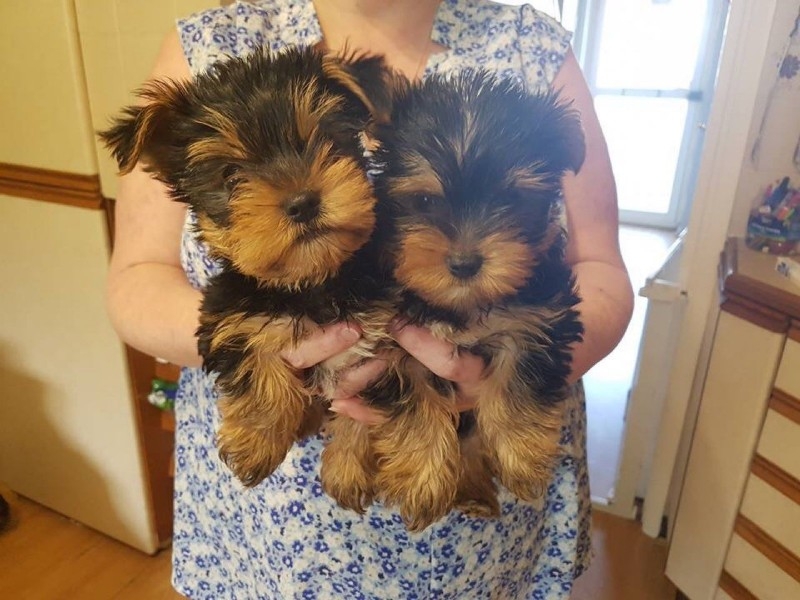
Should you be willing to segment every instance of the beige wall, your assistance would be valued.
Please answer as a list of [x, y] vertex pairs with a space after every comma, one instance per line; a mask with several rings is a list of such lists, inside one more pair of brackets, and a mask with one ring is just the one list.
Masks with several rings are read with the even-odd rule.
[[77, 520], [146, 551], [155, 550], [155, 540], [151, 525], [123, 349], [106, 317], [102, 291], [108, 262], [103, 212], [0, 195], [0, 255], [14, 258], [0, 261], [0, 281], [4, 281], [0, 304], [0, 477], [20, 493]]
[[[176, 19], [218, 4], [215, 0], [80, 0], [75, 0], [86, 74], [87, 87], [89, 91], [92, 123], [95, 131], [105, 128], [124, 106], [134, 101], [133, 91], [138, 88], [149, 74], [161, 43], [167, 33], [174, 28]], [[104, 148], [98, 146], [99, 171], [104, 195], [113, 198], [116, 194], [116, 166]]]
[[79, 52], [74, 6], [71, 0], [3, 0], [0, 4], [0, 71], [2, 78], [0, 98], [0, 162], [12, 163], [84, 174], [97, 173], [83, 78], [83, 69]]

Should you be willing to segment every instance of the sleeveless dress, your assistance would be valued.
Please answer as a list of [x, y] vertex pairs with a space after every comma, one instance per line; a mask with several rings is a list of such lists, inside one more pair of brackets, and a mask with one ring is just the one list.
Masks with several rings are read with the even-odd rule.
[[[340, 508], [323, 493], [318, 474], [322, 442], [317, 436], [296, 444], [277, 471], [254, 489], [245, 489], [219, 460], [214, 440], [219, 421], [213, 379], [198, 369], [183, 369], [176, 404], [176, 455], [173, 586], [192, 599], [393, 599], [568, 599], [574, 579], [588, 566], [590, 509], [585, 450], [585, 406], [580, 384], [568, 403], [562, 434], [563, 457], [544, 496], [535, 503], [523, 503], [501, 488], [501, 517], [492, 520], [470, 519], [456, 510], [421, 533], [409, 533], [396, 513], [377, 503], [362, 516]], [[568, 51], [569, 35], [557, 22], [527, 6], [509, 7], [482, 0], [443, 0], [438, 11], [431, 37], [448, 51], [431, 56], [425, 74], [477, 65], [522, 79], [530, 89], [545, 89], [552, 81]], [[311, 1], [268, 0], [252, 3], [242, 2], [196, 14], [177, 23], [191, 71], [200, 73], [217, 60], [246, 53], [259, 43], [276, 50], [291, 44], [306, 45], [318, 42], [322, 33]], [[201, 289], [217, 268], [193, 234], [191, 213], [184, 229], [181, 261], [191, 283]]]

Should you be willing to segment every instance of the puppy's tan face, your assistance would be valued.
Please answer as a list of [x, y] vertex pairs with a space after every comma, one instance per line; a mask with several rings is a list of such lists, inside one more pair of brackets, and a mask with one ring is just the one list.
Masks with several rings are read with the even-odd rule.
[[[274, 285], [318, 284], [335, 274], [344, 262], [367, 241], [374, 227], [374, 195], [358, 158], [356, 130], [336, 130], [334, 123], [344, 120], [344, 105], [341, 98], [323, 91], [313, 82], [291, 90], [284, 112], [270, 114], [270, 131], [262, 131], [262, 122], [248, 122], [248, 115], [229, 114], [223, 119], [213, 119], [214, 133], [195, 142], [188, 148], [189, 170], [200, 173], [215, 169], [219, 188], [212, 196], [228, 196], [221, 214], [200, 210], [198, 222], [202, 237], [215, 256], [229, 260], [238, 271]], [[341, 151], [344, 144], [350, 152]]]
[[[535, 238], [527, 234], [522, 224], [514, 219], [514, 213], [499, 203], [494, 211], [489, 200], [482, 209], [466, 212], [459, 210], [460, 202], [445, 190], [445, 186], [432, 166], [423, 157], [415, 157], [409, 176], [390, 181], [389, 188], [403, 214], [399, 221], [395, 262], [395, 275], [401, 284], [431, 304], [462, 313], [469, 313], [492, 305], [514, 294], [530, 279], [539, 260], [552, 244], [559, 232], [557, 224], [550, 221], [547, 214]], [[499, 196], [522, 195], [524, 191], [518, 175], [505, 186], [488, 194], [500, 202]]]
[[269, 169], [259, 166], [254, 156], [244, 161], [229, 162], [220, 175], [230, 193], [225, 221], [214, 220], [208, 215], [200, 216], [199, 224], [202, 235], [214, 254], [230, 261], [240, 272], [274, 284], [291, 285], [295, 282], [319, 283], [334, 274], [345, 261], [368, 240], [374, 226], [374, 196], [361, 166], [354, 158], [337, 154], [332, 141], [320, 138], [318, 124], [303, 131], [306, 135], [298, 136], [300, 152], [290, 151], [272, 159]]

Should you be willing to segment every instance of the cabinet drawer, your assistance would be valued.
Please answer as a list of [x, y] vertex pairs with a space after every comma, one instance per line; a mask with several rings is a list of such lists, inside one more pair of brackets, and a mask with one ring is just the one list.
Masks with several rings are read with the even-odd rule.
[[[793, 555], [800, 556], [800, 506], [797, 502], [800, 488], [775, 487], [774, 467], [766, 466], [770, 471], [764, 472], [760, 470], [766, 462], [757, 457], [754, 472], [750, 475], [740, 509], [741, 514]], [[765, 478], [755, 475], [759, 472]], [[785, 480], [777, 485], [785, 484]]]
[[800, 479], [800, 422], [794, 419], [800, 419], [800, 410], [793, 406], [794, 400], [774, 395], [770, 401], [770, 405], [761, 433], [756, 453], [781, 469], [796, 479]]
[[[780, 363], [775, 383], [776, 388], [797, 399], [800, 399], [800, 341], [789, 338], [786, 342]], [[792, 336], [800, 338], [799, 328], [792, 328]]]
[[772, 561], [760, 551], [738, 534], [734, 534], [732, 538], [724, 569], [728, 576], [734, 580], [745, 590], [760, 600], [784, 600], [800, 598], [800, 582], [780, 566]]

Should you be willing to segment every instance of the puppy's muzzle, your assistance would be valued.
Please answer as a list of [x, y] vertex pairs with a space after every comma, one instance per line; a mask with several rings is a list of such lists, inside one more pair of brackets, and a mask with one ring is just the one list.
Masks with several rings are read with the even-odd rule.
[[305, 191], [285, 201], [283, 205], [283, 210], [289, 219], [298, 224], [306, 224], [311, 222], [318, 217], [320, 213], [321, 199], [319, 193], [312, 191]]

